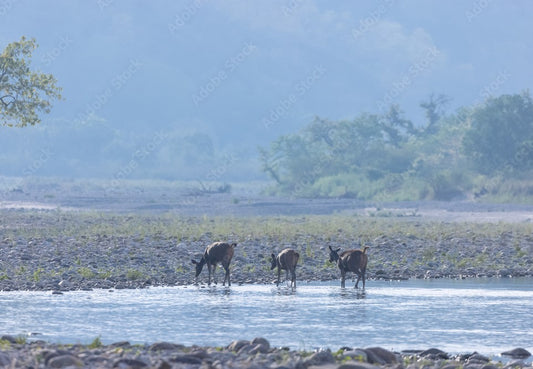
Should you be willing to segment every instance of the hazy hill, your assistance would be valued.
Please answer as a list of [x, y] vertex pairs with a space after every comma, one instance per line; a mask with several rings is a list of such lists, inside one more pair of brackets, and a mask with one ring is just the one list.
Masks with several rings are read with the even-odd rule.
[[35, 37], [40, 46], [34, 55], [33, 67], [55, 75], [63, 89], [64, 101], [58, 103], [40, 126], [21, 129], [0, 128], [0, 175], [45, 175], [111, 177], [205, 178], [218, 169], [217, 179], [260, 177], [256, 147], [309, 124], [315, 115], [330, 119], [349, 119], [363, 112], [378, 112], [392, 103], [398, 103], [415, 124], [425, 119], [418, 103], [432, 93], [445, 94], [452, 98], [448, 110], [482, 101], [486, 96], [520, 92], [532, 85], [531, 61], [533, 57], [531, 16], [533, 4], [527, 1], [429, 1], [327, 2], [294, 0], [282, 1], [222, 1], [213, 3], [201, 0], [175, 1], [49, 1], [0, 1], [0, 48], [25, 36]]

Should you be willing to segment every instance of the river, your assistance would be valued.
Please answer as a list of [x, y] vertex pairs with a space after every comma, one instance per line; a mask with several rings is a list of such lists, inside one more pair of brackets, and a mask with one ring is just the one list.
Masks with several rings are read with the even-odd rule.
[[392, 350], [438, 348], [450, 353], [479, 352], [488, 355], [497, 355], [503, 351], [519, 347], [531, 350], [533, 346], [533, 279], [485, 279], [449, 280], [368, 281], [365, 293], [351, 288], [341, 289], [338, 281], [319, 283], [299, 283], [295, 290], [285, 286], [264, 285], [163, 287], [134, 290], [108, 290], [78, 291], [55, 295], [50, 292], [0, 292], [0, 334], [27, 335], [30, 340], [39, 339], [57, 343], [91, 343], [97, 336], [104, 344], [126, 340], [132, 343], [149, 343], [167, 341], [187, 345], [224, 346], [237, 339], [267, 338], [273, 346], [284, 346], [294, 349], [311, 350], [321, 347], [336, 350], [343, 346], [358, 347], [380, 346]]

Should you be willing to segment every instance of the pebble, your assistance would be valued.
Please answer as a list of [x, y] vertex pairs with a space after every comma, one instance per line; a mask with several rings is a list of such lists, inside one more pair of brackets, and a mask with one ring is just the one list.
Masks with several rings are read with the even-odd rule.
[[382, 365], [395, 363], [398, 361], [396, 354], [382, 348], [378, 347], [371, 347], [373, 348], [368, 348], [364, 350], [367, 355], [368, 362], [372, 364], [378, 364]]
[[0, 350], [0, 367], [7, 367], [11, 362], [11, 360], [7, 353], [1, 352]]
[[[131, 345], [126, 341], [99, 347], [95, 349], [82, 345], [62, 345], [47, 343], [42, 341], [19, 344], [5, 344], [0, 349], [0, 368], [6, 367], [13, 368], [44, 367], [56, 369], [87, 367], [129, 369], [155, 368], [160, 369], [185, 368], [217, 368], [328, 369], [454, 369], [461, 368], [484, 369], [511, 368], [533, 369], [532, 364], [519, 360], [508, 363], [504, 366], [499, 362], [493, 362], [485, 356], [475, 353], [459, 356], [453, 359], [443, 359], [444, 354], [449, 355], [437, 349], [431, 349], [423, 356], [423, 351], [396, 353], [380, 347], [358, 348], [354, 349], [348, 348], [334, 354], [328, 348], [312, 352], [289, 350], [285, 348], [273, 348], [266, 339], [259, 337], [251, 341], [243, 340], [235, 340], [224, 348], [214, 347], [186, 346], [169, 342], [156, 342], [150, 345]], [[434, 360], [430, 359], [431, 355], [442, 356]], [[258, 351], [252, 351], [259, 346]]]
[[74, 356], [70, 354], [64, 354], [66, 355], [62, 355], [56, 356], [50, 359], [47, 363], [47, 365], [51, 368], [63, 368], [71, 366], [79, 367], [83, 366], [83, 362]]
[[325, 350], [323, 351], [319, 351], [313, 354], [309, 357], [304, 360], [304, 364], [306, 367], [313, 366], [318, 366], [326, 364], [334, 363], [336, 361], [335, 360], [330, 350]]
[[531, 356], [531, 353], [525, 349], [523, 348], [515, 348], [515, 349], [503, 352], [502, 355], [507, 356], [514, 358], [526, 358]]

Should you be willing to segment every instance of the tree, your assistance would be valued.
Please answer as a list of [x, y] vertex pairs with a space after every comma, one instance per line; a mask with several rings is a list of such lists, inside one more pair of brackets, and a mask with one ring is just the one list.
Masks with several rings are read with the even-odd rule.
[[20, 41], [8, 44], [0, 56], [0, 125], [22, 127], [40, 123], [39, 112], [49, 113], [51, 108], [51, 99], [61, 99], [61, 88], [56, 86], [56, 80], [53, 75], [32, 71], [29, 66], [33, 50], [37, 47], [35, 39], [27, 39], [23, 36]]
[[415, 135], [416, 131], [411, 121], [403, 118], [403, 113], [398, 105], [391, 105], [388, 112], [384, 116], [381, 122], [381, 128], [387, 138], [387, 142], [396, 147], [398, 147], [407, 140], [409, 136]]
[[420, 107], [424, 108], [427, 121], [427, 125], [423, 132], [423, 133], [428, 134], [434, 134], [437, 130], [437, 124], [440, 119], [444, 113], [444, 107], [450, 102], [451, 98], [445, 95], [441, 94], [435, 96], [432, 92], [427, 101], [420, 102]]
[[[352, 120], [332, 121], [317, 118], [310, 124], [297, 133], [280, 137], [270, 144], [270, 148], [259, 148], [262, 170], [267, 173], [286, 191], [297, 193], [313, 186], [319, 179], [349, 174], [381, 176], [388, 171], [396, 173], [402, 171], [410, 165], [411, 156], [404, 153], [399, 146], [404, 137], [404, 132], [412, 129], [411, 122], [403, 119], [399, 107], [393, 114], [385, 118], [374, 114], [361, 114]], [[390, 128], [385, 135], [384, 127]], [[389, 144], [392, 139], [396, 140]]]
[[527, 91], [521, 94], [505, 95], [488, 99], [485, 104], [474, 111], [470, 127], [466, 133], [463, 142], [464, 150], [476, 167], [481, 173], [488, 174], [511, 170], [528, 170], [533, 169], [533, 101]]

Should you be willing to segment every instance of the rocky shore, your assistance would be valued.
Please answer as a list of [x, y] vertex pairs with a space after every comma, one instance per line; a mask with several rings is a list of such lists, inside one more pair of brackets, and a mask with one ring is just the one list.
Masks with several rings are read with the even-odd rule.
[[435, 348], [400, 352], [392, 352], [381, 347], [363, 348], [344, 347], [335, 352], [326, 349], [312, 352], [290, 350], [286, 348], [273, 348], [265, 338], [256, 338], [251, 341], [237, 340], [223, 347], [186, 346], [167, 342], [159, 342], [148, 345], [132, 345], [127, 342], [119, 342], [104, 346], [98, 340], [89, 345], [61, 345], [38, 341], [27, 343], [19, 343], [15, 337], [6, 335], [0, 338], [0, 368], [119, 368], [123, 369], [136, 368], [146, 368], [169, 369], [175, 368], [208, 369], [238, 368], [307, 369], [317, 368], [330, 369], [372, 369], [383, 368], [406, 369], [487, 369], [512, 368], [532, 368], [530, 354], [527, 350], [519, 348], [503, 353], [505, 360], [494, 360], [477, 353], [451, 355]]
[[[276, 276], [270, 269], [270, 255], [290, 246], [301, 254], [296, 274], [299, 281], [322, 281], [339, 279], [338, 267], [328, 262], [328, 246], [345, 249], [368, 246], [369, 264], [367, 270], [367, 279], [399, 280], [413, 278], [528, 277], [533, 276], [533, 236], [531, 223], [495, 224], [426, 222], [417, 218], [384, 218], [380, 219], [343, 216], [319, 217], [210, 218], [205, 217], [117, 215], [51, 211], [29, 211], [1, 210], [2, 222], [0, 229], [0, 291], [25, 290], [40, 290], [62, 292], [72, 290], [138, 288], [153, 286], [173, 286], [207, 282], [206, 270], [196, 282], [192, 260], [201, 257], [206, 246], [212, 242], [221, 240], [238, 243], [231, 265], [231, 279], [234, 284], [260, 283], [265, 284], [272, 283]], [[222, 281], [222, 271], [219, 266], [218, 274]]]

